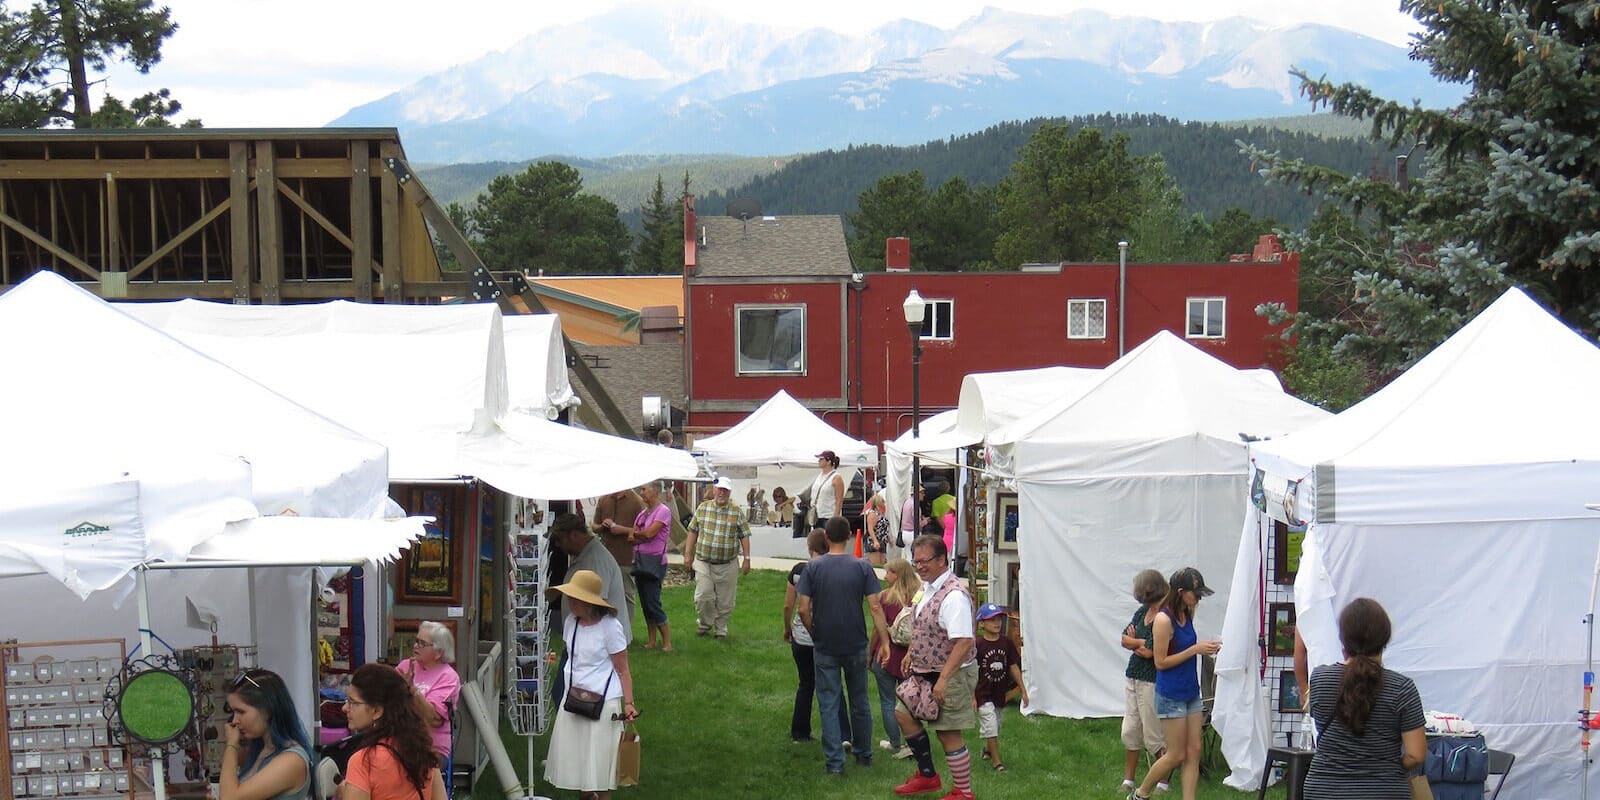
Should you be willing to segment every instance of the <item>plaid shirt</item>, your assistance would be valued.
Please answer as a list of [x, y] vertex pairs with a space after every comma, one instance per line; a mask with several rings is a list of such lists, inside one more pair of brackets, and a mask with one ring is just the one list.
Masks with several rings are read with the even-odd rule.
[[695, 558], [712, 563], [722, 563], [732, 560], [740, 554], [739, 541], [750, 536], [750, 529], [745, 510], [737, 506], [730, 500], [726, 506], [719, 506], [715, 500], [708, 500], [701, 503], [689, 525], [689, 530], [696, 535]]

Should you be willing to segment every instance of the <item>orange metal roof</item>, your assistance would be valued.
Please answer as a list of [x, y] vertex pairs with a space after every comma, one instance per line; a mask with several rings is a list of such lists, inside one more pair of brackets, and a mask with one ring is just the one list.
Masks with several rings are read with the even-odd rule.
[[556, 295], [565, 294], [575, 296], [622, 309], [637, 311], [647, 306], [673, 306], [682, 315], [683, 291], [683, 280], [680, 275], [662, 276], [562, 276], [530, 278], [529, 281], [540, 294], [546, 288]]

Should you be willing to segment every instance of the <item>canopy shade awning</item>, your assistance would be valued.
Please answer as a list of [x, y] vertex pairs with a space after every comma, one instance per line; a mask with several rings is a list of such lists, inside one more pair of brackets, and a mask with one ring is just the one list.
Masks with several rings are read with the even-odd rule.
[[840, 466], [847, 468], [874, 468], [878, 460], [877, 448], [872, 444], [852, 438], [825, 422], [785, 391], [780, 391], [728, 431], [696, 441], [695, 446], [715, 466], [815, 465], [817, 453], [832, 449], [840, 459]]

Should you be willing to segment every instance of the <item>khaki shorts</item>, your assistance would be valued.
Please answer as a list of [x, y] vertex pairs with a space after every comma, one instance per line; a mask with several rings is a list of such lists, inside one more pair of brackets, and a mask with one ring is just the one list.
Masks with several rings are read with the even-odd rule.
[[1154, 683], [1125, 677], [1125, 709], [1121, 730], [1122, 743], [1126, 751], [1138, 751], [1142, 749], [1154, 756], [1164, 749], [1164, 732], [1155, 710]]
[[[935, 720], [923, 722], [925, 728], [936, 731], [947, 730], [964, 730], [977, 727], [977, 716], [974, 699], [978, 670], [977, 663], [972, 663], [959, 668], [948, 681], [944, 703], [940, 706], [940, 716]], [[910, 715], [910, 711], [903, 701], [897, 701], [897, 709]]]

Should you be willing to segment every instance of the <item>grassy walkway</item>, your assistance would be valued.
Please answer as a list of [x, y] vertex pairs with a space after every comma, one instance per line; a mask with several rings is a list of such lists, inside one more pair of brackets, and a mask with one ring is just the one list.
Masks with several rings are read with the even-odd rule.
[[[663, 599], [674, 628], [676, 652], [644, 650], [642, 628], [629, 657], [636, 684], [644, 758], [642, 786], [618, 790], [618, 798], [784, 798], [828, 800], [834, 798], [894, 798], [891, 788], [911, 773], [912, 765], [877, 750], [873, 768], [859, 768], [848, 760], [844, 778], [825, 776], [819, 744], [797, 745], [789, 741], [788, 724], [795, 683], [794, 666], [780, 626], [785, 581], [779, 572], [757, 571], [743, 579], [728, 642], [695, 637], [691, 586], [668, 587]], [[1021, 716], [1014, 705], [1006, 710], [1000, 743], [1008, 772], [998, 774], [976, 756], [983, 744], [972, 730], [967, 743], [974, 753], [974, 791], [983, 800], [1062, 798], [1118, 798], [1122, 759], [1118, 719], [1074, 720]], [[1216, 799], [1246, 797], [1221, 785], [1218, 776], [1202, 783], [1198, 797]], [[507, 746], [519, 775], [526, 776], [526, 746], [522, 738], [506, 735]], [[477, 787], [476, 800], [503, 798], [492, 773]], [[574, 794], [555, 791], [541, 779], [534, 792], [562, 799]], [[874, 744], [884, 737], [877, 709], [873, 708]], [[548, 743], [540, 740], [534, 749], [541, 759]], [[820, 736], [820, 726], [813, 720], [814, 735]]]

